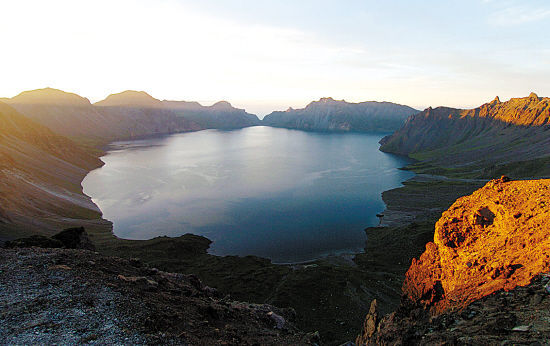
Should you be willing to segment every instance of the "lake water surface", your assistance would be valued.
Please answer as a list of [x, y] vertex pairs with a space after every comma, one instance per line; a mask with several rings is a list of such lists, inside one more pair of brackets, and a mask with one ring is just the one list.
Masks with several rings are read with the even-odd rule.
[[364, 228], [378, 224], [377, 214], [385, 209], [380, 193], [398, 186], [414, 174], [396, 169], [408, 163], [402, 158], [380, 152], [378, 142], [384, 134], [340, 134], [314, 133], [266, 127], [253, 127], [240, 130], [227, 131], [209, 130], [134, 141], [116, 142], [102, 159], [106, 165], [89, 173], [83, 182], [84, 190], [102, 210], [104, 217], [114, 223], [114, 232], [118, 237], [130, 239], [148, 239], [161, 235], [176, 236], [188, 233], [202, 235], [214, 241], [209, 252], [218, 255], [257, 255], [269, 258], [276, 262], [296, 262], [344, 252], [360, 252], [364, 246], [365, 239]]

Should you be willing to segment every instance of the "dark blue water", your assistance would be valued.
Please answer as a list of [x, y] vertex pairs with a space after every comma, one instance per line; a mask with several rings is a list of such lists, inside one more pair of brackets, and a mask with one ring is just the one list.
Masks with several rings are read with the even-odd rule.
[[257, 255], [270, 258], [275, 262], [292, 262], [309, 260], [330, 254], [361, 251], [365, 241], [364, 228], [379, 223], [375, 215], [384, 209], [381, 192], [400, 186], [401, 182], [411, 177], [412, 173], [396, 169], [407, 163], [401, 158], [380, 152], [378, 142], [384, 134], [338, 134], [314, 133], [266, 127], [253, 127], [240, 130], [228, 131], [209, 130], [136, 141], [114, 143], [110, 151], [102, 159], [106, 165], [88, 174], [83, 183], [84, 190], [102, 210], [105, 218], [114, 223], [114, 233], [120, 237], [130, 239], [147, 239], [161, 235], [176, 236], [188, 233], [202, 235], [214, 241], [209, 252], [218, 255]]

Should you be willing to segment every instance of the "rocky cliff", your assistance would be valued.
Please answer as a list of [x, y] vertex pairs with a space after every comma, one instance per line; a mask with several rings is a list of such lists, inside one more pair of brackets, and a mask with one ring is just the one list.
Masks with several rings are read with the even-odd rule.
[[417, 113], [417, 111], [407, 106], [386, 102], [373, 102], [350, 103], [343, 101], [338, 101], [331, 98], [323, 98], [318, 101], [312, 102], [303, 109], [296, 110], [291, 108], [283, 112], [278, 111], [270, 114], [265, 117], [262, 122], [264, 125], [278, 127], [316, 131], [325, 131], [346, 132], [353, 131], [390, 132], [399, 128], [410, 115]]
[[[423, 325], [428, 326], [437, 317], [447, 312], [446, 319], [451, 319], [449, 313], [460, 311], [483, 298], [532, 284], [541, 274], [550, 272], [550, 179], [523, 181], [510, 181], [504, 178], [491, 181], [471, 195], [460, 198], [445, 212], [435, 226], [434, 240], [426, 245], [426, 250], [418, 259], [414, 259], [406, 275], [401, 306], [398, 310], [380, 321], [373, 306], [365, 323], [365, 329], [358, 340], [360, 344], [391, 344], [397, 342], [411, 342], [418, 343], [427, 336], [422, 334], [413, 335], [410, 331]], [[507, 327], [494, 328], [494, 320], [486, 320], [487, 329], [477, 330], [487, 336], [494, 332], [515, 334], [518, 321], [507, 321]], [[525, 320], [522, 332], [536, 331], [535, 324], [543, 321]], [[449, 332], [455, 330], [457, 318], [444, 326], [440, 324], [438, 328], [448, 328]], [[517, 312], [510, 311], [507, 315], [518, 313], [523, 300], [512, 301]], [[483, 308], [482, 303], [476, 305]]]
[[409, 118], [399, 130], [381, 141], [381, 150], [413, 157], [425, 162], [429, 162], [448, 167], [466, 165], [482, 167], [494, 164], [508, 164], [512, 162], [531, 160], [550, 156], [550, 136], [548, 136], [550, 128], [550, 98], [542, 98], [533, 93], [529, 97], [514, 98], [502, 103], [497, 96], [493, 101], [474, 109], [465, 110], [443, 107], [429, 108]]

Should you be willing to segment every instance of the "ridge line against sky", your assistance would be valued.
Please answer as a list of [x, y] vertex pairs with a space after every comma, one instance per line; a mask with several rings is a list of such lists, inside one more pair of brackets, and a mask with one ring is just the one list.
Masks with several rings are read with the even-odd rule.
[[312, 100], [327, 96], [352, 102], [368, 100], [387, 101], [408, 105], [418, 109], [441, 105], [463, 108], [476, 107], [497, 95], [504, 99], [528, 95], [532, 90], [542, 96], [550, 93], [550, 34], [550, 2], [541, 0], [526, 1], [506, 0], [425, 1], [412, 3], [408, 1], [299, 1], [234, 0], [200, 1], [172, 0], [68, 1], [7, 0], [3, 2], [4, 20], [0, 22], [0, 35], [6, 52], [0, 56], [2, 71], [1, 96], [14, 96], [21, 91], [50, 86], [89, 97], [92, 102], [99, 101], [115, 90], [143, 90], [162, 99], [186, 99], [208, 104], [224, 99], [237, 107], [262, 116], [273, 110], [303, 107]]

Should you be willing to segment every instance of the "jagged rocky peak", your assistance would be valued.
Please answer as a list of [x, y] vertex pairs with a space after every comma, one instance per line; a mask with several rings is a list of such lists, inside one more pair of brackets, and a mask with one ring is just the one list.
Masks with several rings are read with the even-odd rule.
[[537, 94], [533, 92], [531, 92], [529, 96], [529, 99], [534, 101], [538, 101], [540, 100]]
[[494, 100], [490, 102], [491, 105], [500, 104], [501, 102], [498, 96], [497, 96], [493, 99]]
[[161, 107], [163, 102], [153, 97], [144, 91], [127, 90], [120, 93], [110, 95], [105, 99], [94, 104], [97, 106], [115, 106], [156, 107]]
[[90, 105], [90, 101], [86, 98], [80, 96], [76, 94], [67, 92], [57, 89], [47, 87], [47, 88], [25, 91], [10, 99], [4, 99], [4, 101], [8, 103], [31, 104], [44, 104], [67, 105], [83, 105], [85, 106]]

